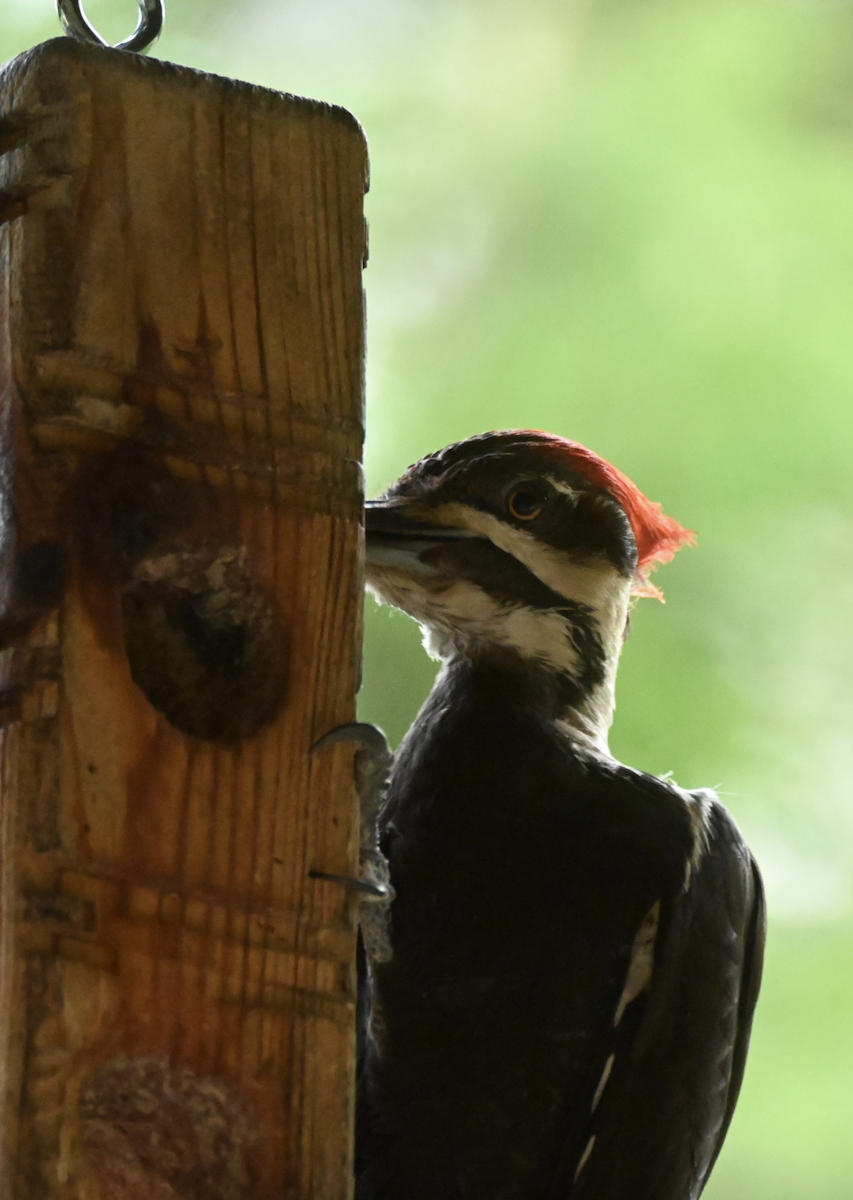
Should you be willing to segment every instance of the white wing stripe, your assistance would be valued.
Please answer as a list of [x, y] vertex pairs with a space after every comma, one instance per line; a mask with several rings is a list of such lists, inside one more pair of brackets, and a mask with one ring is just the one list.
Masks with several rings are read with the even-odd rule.
[[621, 996], [614, 1017], [614, 1026], [618, 1026], [626, 1008], [640, 993], [646, 989], [651, 981], [654, 963], [654, 953], [660, 914], [660, 900], [656, 900], [641, 923], [634, 940], [627, 975]]

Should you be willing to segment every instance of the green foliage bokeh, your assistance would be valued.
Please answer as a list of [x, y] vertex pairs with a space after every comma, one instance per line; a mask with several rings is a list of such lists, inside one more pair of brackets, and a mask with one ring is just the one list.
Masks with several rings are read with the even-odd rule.
[[[368, 479], [374, 493], [420, 455], [485, 428], [534, 426], [581, 440], [614, 462], [700, 538], [657, 576], [668, 604], [641, 601], [623, 659], [612, 745], [619, 758], [689, 785], [716, 784], [752, 842], [767, 877], [771, 916], [767, 972], [742, 1103], [706, 1196], [714, 1200], [847, 1200], [853, 1193], [853, 637], [848, 616], [853, 590], [853, 6], [795, 0], [523, 0], [170, 0], [161, 57], [347, 105], [363, 122], [372, 148], [371, 261], [366, 277], [370, 318]], [[435, 674], [411, 621], [368, 603], [363, 715], [401, 737]], [[4, 58], [57, 31], [51, 0], [1, 0], [0, 49]], [[91, 0], [86, 10], [109, 38], [125, 37], [136, 14], [130, 0]]]

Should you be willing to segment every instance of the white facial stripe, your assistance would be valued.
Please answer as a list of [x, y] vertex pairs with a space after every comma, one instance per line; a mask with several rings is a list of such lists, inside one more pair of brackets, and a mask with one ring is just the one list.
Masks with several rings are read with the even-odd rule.
[[496, 546], [513, 556], [557, 594], [599, 609], [603, 599], [630, 594], [631, 581], [622, 579], [609, 563], [603, 562], [592, 565], [571, 560], [568, 554], [536, 539], [532, 532], [501, 521], [493, 515], [459, 503], [443, 505], [432, 514], [440, 525], [446, 524], [478, 533], [486, 537]]
[[564, 618], [557, 613], [503, 605], [473, 583], [461, 580], [439, 591], [426, 592], [416, 588], [410, 577], [394, 578], [395, 572], [382, 572], [383, 579], [377, 578], [379, 572], [373, 569], [369, 585], [384, 599], [402, 608], [433, 632], [426, 647], [434, 656], [443, 657], [454, 648], [463, 652], [478, 644], [491, 643], [513, 648], [526, 657], [537, 659], [562, 672], [575, 673], [581, 666], [577, 653], [570, 639]]
[[588, 606], [594, 610], [605, 656], [614, 673], [621, 649], [631, 597], [632, 581], [624, 578], [605, 560], [592, 565], [573, 561], [570, 555], [536, 539], [532, 533], [503, 522], [491, 514], [458, 503], [443, 505], [435, 514], [439, 523], [452, 525], [479, 533], [523, 564], [527, 569], [558, 595]]
[[579, 657], [570, 639], [564, 617], [552, 612], [539, 612], [520, 608], [510, 611], [502, 625], [502, 634], [507, 644], [514, 647], [525, 656], [540, 659], [559, 671], [574, 674], [581, 668]]
[[[367, 582], [380, 599], [401, 608], [421, 624], [425, 631], [424, 644], [431, 656], [441, 659], [455, 652], [467, 653], [474, 645], [497, 644], [515, 648], [519, 653], [576, 677], [583, 665], [570, 637], [564, 613], [503, 604], [470, 582], [458, 580], [446, 587], [443, 580], [384, 564], [367, 563]], [[576, 714], [581, 720], [583, 736], [601, 753], [607, 754], [607, 735], [615, 704], [615, 678], [631, 596], [631, 581], [623, 578], [608, 562], [584, 563], [573, 560], [571, 555], [539, 541], [528, 530], [505, 523], [490, 514], [459, 503], [449, 503], [429, 511], [429, 522], [484, 537], [513, 557], [558, 596], [591, 608], [604, 655], [605, 675], [600, 685], [587, 697]]]

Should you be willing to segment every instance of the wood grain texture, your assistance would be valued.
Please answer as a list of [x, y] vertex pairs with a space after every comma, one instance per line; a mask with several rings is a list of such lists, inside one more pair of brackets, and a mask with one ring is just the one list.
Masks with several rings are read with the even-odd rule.
[[343, 1200], [350, 1190], [354, 995], [354, 906], [340, 887], [308, 878], [309, 869], [353, 874], [357, 839], [349, 748], [336, 745], [312, 754], [314, 740], [352, 715], [359, 670], [361, 484], [365, 145], [357, 122], [341, 110], [64, 39], [46, 43], [8, 64], [0, 78], [0, 371], [2, 438], [0, 676], [2, 799], [0, 806], [0, 1196], [4, 1200]]

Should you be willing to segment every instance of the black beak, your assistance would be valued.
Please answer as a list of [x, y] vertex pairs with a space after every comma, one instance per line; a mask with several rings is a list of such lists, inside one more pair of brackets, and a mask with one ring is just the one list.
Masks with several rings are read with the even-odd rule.
[[414, 517], [403, 505], [385, 501], [367, 501], [365, 508], [366, 560], [369, 565], [385, 567], [397, 566], [430, 574], [435, 573], [435, 568], [423, 561], [421, 555], [449, 542], [480, 536], [467, 530], [428, 522]]

